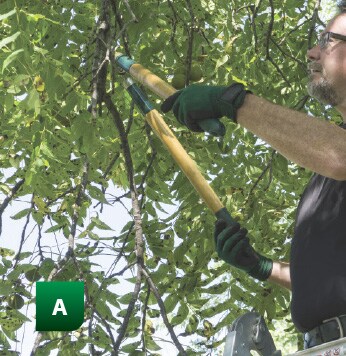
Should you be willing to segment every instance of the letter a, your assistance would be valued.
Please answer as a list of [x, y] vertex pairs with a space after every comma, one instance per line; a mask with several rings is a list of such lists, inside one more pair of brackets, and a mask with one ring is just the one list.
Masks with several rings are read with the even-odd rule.
[[62, 299], [57, 299], [52, 315], [56, 315], [58, 311], [59, 312], [62, 312], [63, 315], [67, 315], [66, 309], [65, 307]]

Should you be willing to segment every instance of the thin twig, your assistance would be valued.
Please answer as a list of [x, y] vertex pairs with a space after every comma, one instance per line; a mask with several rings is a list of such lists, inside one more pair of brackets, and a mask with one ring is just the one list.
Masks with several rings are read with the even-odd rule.
[[170, 0], [168, 0], [168, 5], [170, 8], [173, 14], [172, 25], [172, 30], [169, 41], [172, 45], [173, 50], [177, 57], [180, 58], [180, 55], [176, 47], [175, 42], [175, 38], [176, 34], [177, 24], [179, 21], [179, 16], [177, 12], [174, 7], [173, 2]]
[[146, 321], [146, 317], [148, 305], [148, 303], [150, 295], [150, 288], [148, 284], [148, 289], [146, 297], [144, 302], [143, 309], [142, 326], [142, 349], [145, 354], [146, 352], [146, 348], [145, 335], [146, 329], [145, 331]]
[[118, 130], [120, 137], [122, 150], [124, 155], [127, 174], [130, 187], [135, 233], [135, 239], [136, 243], [135, 246], [137, 270], [137, 274], [135, 286], [130, 303], [129, 303], [127, 311], [122, 324], [118, 331], [118, 336], [115, 343], [114, 352], [117, 353], [126, 333], [130, 319], [130, 318], [134, 311], [135, 303], [137, 302], [142, 283], [142, 271], [144, 263], [144, 243], [142, 226], [141, 211], [138, 196], [138, 192], [135, 184], [134, 173], [134, 168], [129, 145], [125, 128], [119, 113], [110, 96], [108, 94], [104, 96], [105, 103], [113, 119], [114, 123]]
[[189, 84], [192, 61], [193, 45], [194, 41], [195, 21], [195, 16], [193, 12], [192, 5], [190, 0], [186, 0], [187, 7], [190, 15], [191, 21], [190, 25], [185, 26], [187, 30], [188, 36], [188, 46], [185, 63], [185, 75], [186, 73], [185, 81], [185, 85], [188, 86]]
[[114, 337], [110, 326], [106, 320], [97, 312], [97, 309], [95, 312], [99, 319], [101, 320], [107, 331], [112, 344], [114, 350], [116, 347], [116, 345]]
[[274, 19], [275, 11], [274, 7], [273, 0], [269, 0], [270, 6], [270, 18], [266, 39], [266, 59], [274, 66], [285, 82], [290, 88], [292, 86], [290, 82], [286, 77], [285, 75], [278, 65], [273, 59], [270, 54], [270, 41], [272, 34], [274, 23]]
[[138, 300], [142, 282], [141, 279], [141, 270], [139, 267], [137, 271], [137, 276], [135, 285], [134, 290], [132, 293], [132, 297], [127, 307], [126, 315], [124, 317], [123, 322], [119, 329], [118, 330], [118, 336], [115, 342], [114, 349], [115, 354], [117, 355], [119, 351], [120, 345], [123, 340], [125, 336], [126, 332], [129, 322], [134, 310], [135, 304]]
[[164, 323], [168, 330], [173, 342], [178, 350], [179, 350], [180, 354], [186, 356], [187, 354], [182, 346], [179, 341], [174, 331], [173, 327], [170, 323], [168, 319], [164, 303], [155, 285], [146, 269], [144, 268], [142, 272], [148, 282], [153, 293], [158, 303], [160, 310], [161, 315], [163, 319]]
[[130, 53], [130, 49], [128, 37], [127, 28], [130, 24], [134, 23], [138, 23], [138, 20], [134, 14], [128, 3], [124, 4], [127, 6], [128, 10], [129, 11], [132, 18], [124, 24], [122, 17], [119, 13], [117, 7], [117, 0], [112, 0], [111, 4], [112, 6], [113, 14], [114, 12], [116, 22], [120, 30], [117, 34], [113, 41], [113, 43], [117, 43], [118, 39], [122, 38], [124, 48], [127, 56], [131, 57]]
[[7, 207], [10, 202], [12, 201], [19, 190], [24, 183], [26, 179], [22, 179], [16, 183], [10, 192], [6, 197], [0, 206], [0, 237], [2, 233], [2, 215], [4, 211]]
[[102, 5], [100, 17], [98, 21], [97, 28], [96, 46], [94, 56], [92, 67], [92, 84], [91, 107], [91, 112], [94, 124], [97, 117], [97, 107], [102, 101], [103, 96], [106, 90], [105, 87], [107, 72], [107, 65], [109, 62], [109, 55], [107, 58], [107, 55], [111, 46], [110, 43], [110, 22], [109, 15], [110, 11], [109, 0], [103, 0]]
[[34, 200], [34, 196], [33, 194], [32, 198], [30, 210], [26, 217], [26, 221], [22, 231], [20, 244], [19, 247], [18, 251], [14, 259], [15, 259], [15, 262], [13, 266], [13, 269], [15, 269], [17, 265], [20, 260], [20, 254], [22, 250], [26, 233], [26, 230], [29, 224], [30, 220], [31, 213], [31, 209], [33, 209], [35, 204], [34, 203], [33, 198]]
[[308, 34], [308, 48], [311, 48], [312, 46], [312, 38], [315, 30], [317, 19], [318, 21], [318, 13], [321, 1], [322, 0], [316, 0], [313, 12], [313, 14], [311, 18], [311, 22]]
[[[271, 169], [273, 160], [276, 154], [276, 150], [273, 150], [271, 154], [271, 156], [268, 163], [267, 164], [260, 175], [257, 179], [252, 187], [244, 204], [246, 205], [250, 198], [253, 192], [256, 188], [259, 183], [264, 177], [269, 168], [270, 169]], [[266, 190], [270, 187], [269, 186], [268, 184], [265, 190]], [[270, 182], [269, 183], [270, 185]]]

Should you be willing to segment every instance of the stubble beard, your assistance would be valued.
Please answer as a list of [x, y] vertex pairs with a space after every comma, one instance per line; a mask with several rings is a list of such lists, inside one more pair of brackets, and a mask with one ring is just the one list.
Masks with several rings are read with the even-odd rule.
[[341, 103], [341, 99], [337, 93], [333, 86], [323, 75], [323, 73], [319, 73], [321, 77], [317, 80], [312, 73], [309, 77], [309, 81], [307, 86], [307, 90], [310, 95], [322, 103], [327, 105], [336, 106]]

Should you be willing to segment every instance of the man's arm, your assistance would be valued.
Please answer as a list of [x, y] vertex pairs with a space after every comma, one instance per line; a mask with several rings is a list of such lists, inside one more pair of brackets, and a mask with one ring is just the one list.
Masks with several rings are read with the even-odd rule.
[[271, 274], [267, 280], [275, 283], [290, 290], [291, 289], [290, 268], [289, 264], [284, 262], [275, 262], [274, 260]]
[[272, 103], [264, 99], [254, 95], [246, 95], [244, 103], [237, 111], [237, 120], [239, 124], [247, 129], [266, 142], [288, 159], [303, 167], [325, 176], [338, 180], [346, 180], [346, 130], [322, 120]]

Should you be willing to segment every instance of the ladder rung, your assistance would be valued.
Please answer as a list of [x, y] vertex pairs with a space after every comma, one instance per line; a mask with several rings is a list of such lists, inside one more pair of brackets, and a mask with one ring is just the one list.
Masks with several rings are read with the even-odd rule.
[[346, 355], [346, 337], [340, 339], [329, 342], [312, 348], [287, 355], [285, 356], [337, 356]]

